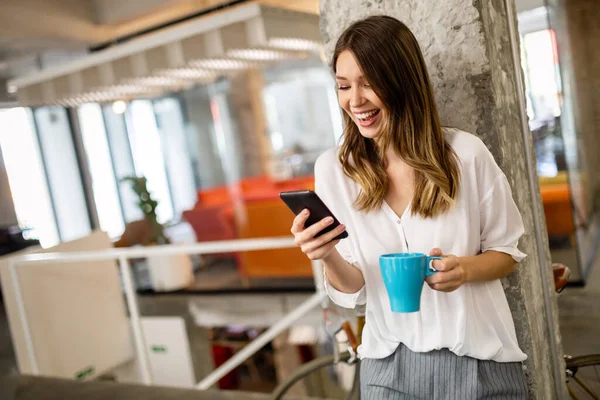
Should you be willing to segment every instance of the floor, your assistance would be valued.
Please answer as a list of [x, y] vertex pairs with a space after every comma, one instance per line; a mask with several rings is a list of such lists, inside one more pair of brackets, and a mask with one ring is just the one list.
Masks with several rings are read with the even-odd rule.
[[[574, 356], [592, 353], [600, 353], [600, 258], [593, 268], [586, 287], [568, 287], [558, 296], [559, 314], [564, 353]], [[235, 275], [235, 271], [226, 264], [216, 264], [214, 268], [205, 269], [197, 274], [197, 280], [193, 288], [187, 289], [193, 292], [197, 291], [206, 293], [215, 284], [220, 283], [232, 291], [243, 290], [243, 282]], [[0, 304], [0, 376], [17, 373], [15, 358], [11, 343], [8, 325], [2, 304]], [[288, 283], [273, 281], [257, 281], [250, 284], [256, 288], [267, 291], [279, 286], [279, 290], [292, 290], [293, 286]], [[585, 377], [588, 384], [597, 385], [600, 391], [600, 368], [587, 371], [580, 370], [579, 375]], [[307, 290], [311, 285], [310, 280], [303, 280], [297, 284], [302, 290]], [[164, 299], [165, 306], [176, 299], [169, 296], [159, 296]]]
[[[600, 261], [597, 261], [589, 275], [586, 287], [566, 287], [558, 297], [559, 311], [559, 319], [564, 353], [571, 356], [577, 356], [589, 354], [600, 354]], [[600, 367], [580, 369], [578, 376], [585, 378], [585, 382], [594, 388], [600, 394]], [[577, 384], [572, 382], [569, 386], [573, 388], [578, 394], [582, 394]]]
[[16, 374], [17, 370], [14, 351], [13, 350], [8, 323], [5, 312], [3, 301], [0, 305], [0, 376], [5, 376], [11, 374]]

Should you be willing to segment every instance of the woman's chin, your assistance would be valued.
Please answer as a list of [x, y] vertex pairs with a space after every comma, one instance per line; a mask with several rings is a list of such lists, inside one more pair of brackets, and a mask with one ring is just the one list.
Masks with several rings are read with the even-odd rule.
[[358, 126], [359, 131], [362, 136], [368, 139], [374, 139], [378, 136], [379, 132], [378, 128], [374, 126], [366, 127], [364, 127]]

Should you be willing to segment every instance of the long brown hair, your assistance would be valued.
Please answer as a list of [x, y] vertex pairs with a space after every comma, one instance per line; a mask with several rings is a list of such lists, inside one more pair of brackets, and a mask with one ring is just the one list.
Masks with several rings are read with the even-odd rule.
[[382, 123], [376, 142], [361, 135], [359, 129], [348, 114], [343, 112], [345, 121], [344, 140], [338, 157], [345, 173], [360, 185], [362, 189], [355, 203], [355, 207], [360, 210], [369, 211], [380, 208], [384, 200], [389, 185], [386, 170], [386, 151], [391, 148], [414, 170], [414, 197], [411, 208], [412, 213], [424, 217], [434, 217], [446, 211], [454, 204], [459, 189], [459, 169], [457, 156], [444, 138], [425, 62], [416, 38], [402, 22], [387, 16], [373, 16], [354, 23], [345, 30], [337, 41], [332, 60], [332, 68], [335, 74], [337, 59], [342, 52], [348, 50], [353, 54], [367, 81], [384, 105]]

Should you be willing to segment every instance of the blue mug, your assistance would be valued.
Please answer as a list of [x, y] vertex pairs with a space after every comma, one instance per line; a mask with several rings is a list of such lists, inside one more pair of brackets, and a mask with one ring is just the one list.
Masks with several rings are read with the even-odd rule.
[[442, 260], [441, 256], [427, 256], [421, 253], [396, 253], [392, 254], [381, 255], [379, 260], [382, 277], [387, 290], [392, 311], [395, 312], [405, 313], [416, 312], [420, 310], [420, 300], [425, 278], [437, 272], [432, 265], [433, 260]]

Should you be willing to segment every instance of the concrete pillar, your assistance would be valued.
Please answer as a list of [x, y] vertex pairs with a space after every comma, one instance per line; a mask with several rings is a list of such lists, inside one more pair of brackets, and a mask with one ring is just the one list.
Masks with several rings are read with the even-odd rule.
[[0, 151], [0, 229], [15, 226], [18, 224], [13, 202], [9, 185], [7, 172], [4, 163], [1, 148]]
[[[516, 31], [516, 14], [512, 0], [321, 0], [321, 30], [329, 57], [342, 30], [355, 20], [374, 14], [385, 14], [398, 18], [408, 25], [418, 39], [427, 62], [443, 124], [456, 127], [477, 135], [487, 144], [510, 182], [515, 200], [523, 216], [526, 233], [519, 246], [528, 256], [515, 273], [503, 282], [515, 322], [520, 345], [527, 354], [526, 371], [532, 398], [546, 400], [566, 397], [560, 339], [547, 240], [538, 184], [532, 163], [533, 145], [525, 119], [522, 80], [518, 47], [518, 35]], [[513, 44], [510, 37], [516, 37]]]
[[577, 234], [580, 265], [577, 278], [585, 279], [594, 261], [600, 237], [600, 175], [596, 172], [600, 171], [600, 52], [598, 52], [600, 32], [600, 8], [597, 0], [547, 0], [551, 27], [555, 31], [559, 58], [563, 100], [561, 116], [561, 128], [564, 140], [573, 203], [578, 211], [575, 215], [577, 226], [585, 225], [586, 229], [579, 228]]
[[248, 177], [261, 175], [269, 173], [270, 150], [268, 139], [266, 135], [266, 118], [262, 101], [262, 91], [264, 84], [261, 71], [254, 69], [250, 69], [233, 77], [231, 81], [231, 96], [232, 114], [237, 122], [236, 139], [240, 148], [241, 157], [240, 164], [241, 177]]

